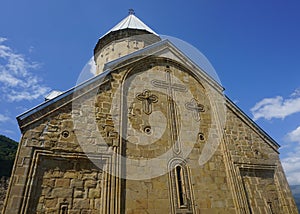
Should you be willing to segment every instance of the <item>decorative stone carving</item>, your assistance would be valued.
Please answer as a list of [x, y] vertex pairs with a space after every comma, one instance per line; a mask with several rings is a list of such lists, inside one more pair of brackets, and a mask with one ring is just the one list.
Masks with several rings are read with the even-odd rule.
[[185, 103], [185, 105], [186, 109], [193, 112], [193, 117], [197, 122], [201, 120], [200, 113], [200, 112], [204, 112], [205, 110], [204, 111], [204, 106], [197, 101], [196, 99], [192, 98], [190, 102]]
[[172, 80], [170, 72], [171, 72], [168, 68], [166, 71], [166, 81], [162, 80], [152, 80], [151, 82], [153, 86], [160, 88], [167, 89], [167, 94], [169, 113], [168, 117], [171, 130], [172, 143], [174, 143], [173, 151], [177, 154], [181, 153], [180, 152], [180, 144], [178, 134], [178, 125], [176, 111], [175, 103], [173, 97], [173, 92], [177, 91], [180, 92], [186, 92], [187, 88], [183, 85], [175, 83], [172, 83]]
[[62, 132], [62, 136], [65, 138], [68, 138], [69, 136], [69, 131], [65, 130]]
[[143, 102], [143, 110], [145, 114], [150, 115], [152, 112], [152, 103], [154, 103], [158, 102], [158, 97], [155, 95], [151, 93], [151, 91], [146, 89], [145, 91], [144, 89], [144, 92], [137, 94], [136, 97], [137, 99]]
[[204, 141], [205, 139], [204, 134], [200, 132], [198, 135], [200, 141]]

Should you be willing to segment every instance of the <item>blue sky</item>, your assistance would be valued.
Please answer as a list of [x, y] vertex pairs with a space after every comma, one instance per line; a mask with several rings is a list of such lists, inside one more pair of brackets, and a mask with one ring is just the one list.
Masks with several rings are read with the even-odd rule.
[[137, 16], [159, 34], [167, 35], [179, 38], [191, 44], [201, 51], [208, 58], [218, 74], [225, 89], [225, 93], [248, 115], [252, 118], [272, 137], [281, 145], [281, 158], [290, 183], [295, 184], [300, 184], [300, 53], [300, 2], [296, 0], [280, 1], [276, 0], [252, 1], [231, 0], [227, 1], [204, 1], [200, 0], [186, 1], [175, 0], [171, 1], [142, 1], [132, 0], [128, 1], [62, 0], [29, 0], [25, 1], [17, 0], [1, 0], [0, 30], [0, 133], [18, 141], [21, 137], [15, 117], [19, 114], [43, 102], [43, 97], [51, 90], [66, 90], [75, 85], [81, 70], [93, 54], [93, 49], [99, 37], [128, 15], [128, 8], [134, 8]]

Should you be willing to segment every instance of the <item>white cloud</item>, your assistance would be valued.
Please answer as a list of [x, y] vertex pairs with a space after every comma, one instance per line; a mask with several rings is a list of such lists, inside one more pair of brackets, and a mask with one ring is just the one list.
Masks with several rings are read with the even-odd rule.
[[299, 185], [300, 183], [300, 126], [294, 130], [288, 133], [287, 136], [287, 140], [291, 143], [290, 145], [293, 149], [292, 148], [292, 152], [288, 153], [286, 158], [282, 159], [283, 168], [284, 168], [287, 178], [290, 184], [295, 184]]
[[0, 37], [0, 43], [1, 43], [7, 40], [6, 38]]
[[36, 69], [40, 66], [37, 62], [32, 62], [22, 55], [15, 52], [9, 46], [2, 44], [8, 39], [0, 37], [0, 91], [2, 95], [2, 98], [6, 99], [10, 101], [33, 100], [45, 95], [50, 89], [47, 87], [41, 84], [42, 80], [35, 75], [32, 71]]
[[[293, 157], [290, 157], [282, 159], [282, 161], [281, 161], [286, 175], [288, 182], [291, 185], [300, 185], [300, 156], [299, 158], [300, 152], [293, 154]], [[299, 154], [298, 155], [298, 156], [295, 155]]]
[[272, 98], [266, 98], [255, 104], [255, 105], [251, 110], [253, 117], [254, 120], [258, 120], [260, 118], [264, 118], [268, 120], [270, 120], [273, 118], [279, 118], [284, 119], [285, 117], [295, 113], [300, 112], [300, 93], [298, 89], [289, 97], [291, 98], [284, 99], [283, 97], [279, 96]]
[[295, 97], [300, 96], [300, 88], [297, 88], [291, 95], [291, 97]]
[[[254, 120], [258, 120], [259, 118], [263, 118], [269, 120], [275, 118], [279, 118], [283, 119], [288, 116], [296, 113], [300, 112], [300, 89], [296, 89], [288, 98], [283, 98], [282, 96], [278, 96], [271, 98], [266, 98], [255, 104], [255, 105], [251, 110]], [[286, 157], [281, 160], [282, 164], [288, 180], [289, 184], [295, 184], [300, 185], [300, 126], [294, 130], [288, 133], [285, 138], [287, 143], [284, 147], [280, 148], [285, 151]]]
[[298, 142], [300, 145], [300, 125], [299, 127], [292, 131], [287, 134], [287, 137], [289, 141], [294, 142]]
[[3, 122], [8, 122], [6, 121], [10, 120], [10, 118], [2, 114], [0, 114], [0, 123]]

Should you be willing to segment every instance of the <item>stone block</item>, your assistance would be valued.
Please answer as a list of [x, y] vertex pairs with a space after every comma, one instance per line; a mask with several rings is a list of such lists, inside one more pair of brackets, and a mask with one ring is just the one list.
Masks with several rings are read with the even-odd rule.
[[89, 180], [90, 179], [95, 180], [97, 177], [97, 172], [94, 172], [90, 173], [84, 173], [83, 178], [81, 179], [85, 180]]
[[64, 174], [64, 172], [58, 170], [54, 170], [52, 173], [51, 177], [56, 178], [62, 178]]
[[73, 190], [69, 188], [56, 188], [52, 190], [52, 196], [58, 198], [71, 198], [72, 196]]
[[73, 208], [76, 209], [88, 209], [90, 207], [89, 200], [90, 199], [83, 199], [75, 198], [73, 201]]
[[58, 198], [53, 198], [55, 199], [46, 199], [44, 203], [46, 208], [53, 208], [57, 207], [58, 202], [57, 199]]
[[51, 187], [52, 189], [55, 185], [55, 179], [51, 178], [46, 178], [44, 177], [42, 185], [46, 187]]
[[74, 193], [74, 198], [84, 198], [84, 194], [85, 194], [83, 190], [75, 190]]
[[72, 171], [68, 171], [66, 172], [65, 172], [63, 177], [66, 178], [74, 179], [78, 177], [77, 173], [78, 175], [78, 172]]
[[83, 187], [83, 181], [78, 179], [72, 179], [71, 182], [71, 187], [75, 187], [77, 189], [82, 189]]
[[99, 189], [89, 189], [88, 197], [92, 199], [96, 198], [100, 198], [101, 190]]
[[93, 180], [86, 180], [84, 183], [84, 187], [87, 188], [95, 188], [97, 184], [97, 181]]
[[58, 179], [56, 179], [55, 186], [56, 187], [63, 187], [68, 188], [70, 185], [70, 179], [62, 178]]

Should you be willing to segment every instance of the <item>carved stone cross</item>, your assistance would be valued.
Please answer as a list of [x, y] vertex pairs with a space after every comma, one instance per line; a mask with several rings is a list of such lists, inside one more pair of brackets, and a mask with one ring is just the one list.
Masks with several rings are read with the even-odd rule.
[[144, 113], [148, 115], [152, 113], [152, 103], [154, 103], [158, 102], [158, 97], [155, 95], [153, 93], [152, 95], [150, 90], [144, 90], [144, 92], [137, 94], [136, 97], [138, 100], [142, 101], [143, 105], [143, 109]]
[[193, 116], [196, 121], [200, 121], [201, 120], [200, 113], [200, 112], [204, 112], [204, 107], [203, 105], [198, 103], [196, 99], [195, 101], [194, 97], [192, 100], [191, 98], [191, 101], [186, 103], [185, 105], [186, 109], [193, 112]]
[[177, 155], [181, 152], [179, 139], [178, 134], [178, 120], [176, 112], [176, 105], [175, 107], [173, 92], [177, 91], [182, 92], [186, 92], [187, 88], [183, 85], [177, 84], [178, 83], [173, 83], [172, 80], [171, 75], [169, 70], [167, 70], [166, 73], [166, 81], [162, 80], [152, 80], [151, 82], [153, 86], [160, 88], [167, 89], [168, 101], [168, 110], [169, 114], [168, 117], [171, 130], [171, 135], [172, 141], [174, 144], [173, 150]]

